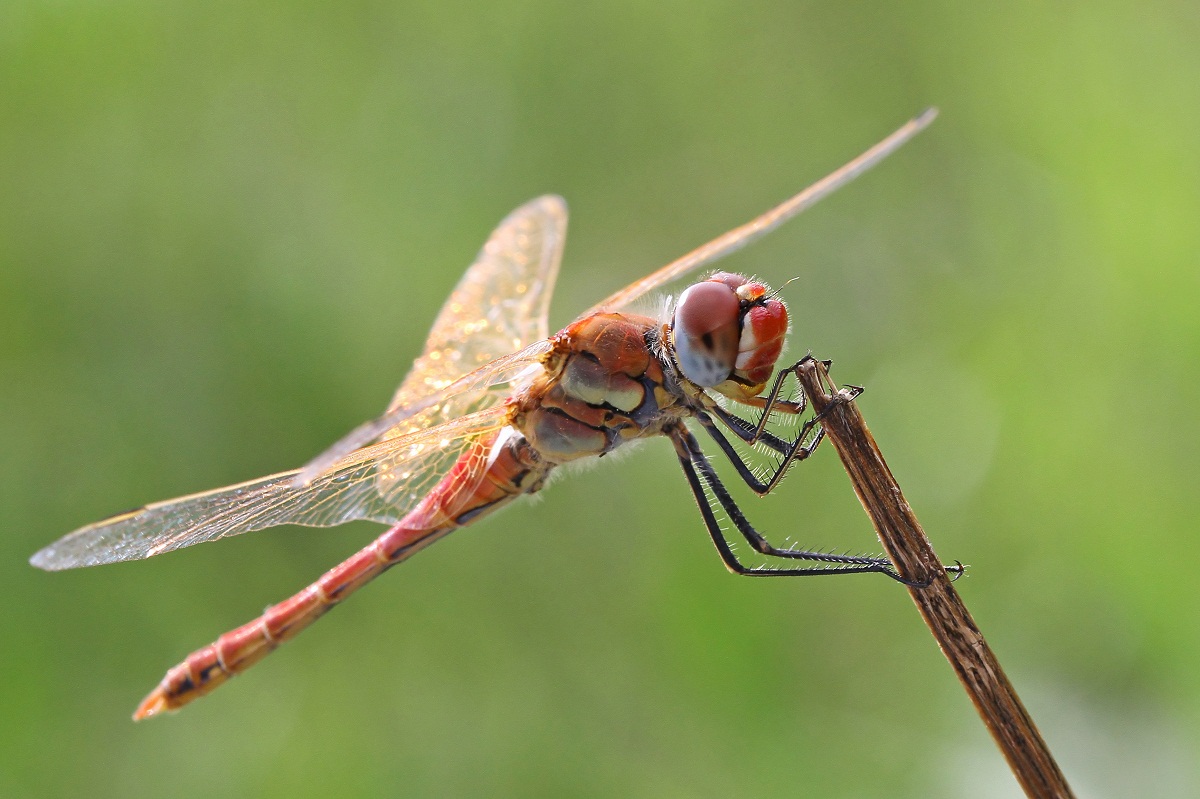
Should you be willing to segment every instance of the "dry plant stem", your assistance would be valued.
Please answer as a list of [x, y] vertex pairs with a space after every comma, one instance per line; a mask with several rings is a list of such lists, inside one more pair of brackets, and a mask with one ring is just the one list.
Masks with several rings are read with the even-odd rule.
[[983, 636], [952, 585], [930, 543], [881, 454], [856, 405], [832, 384], [824, 363], [810, 358], [800, 368], [798, 377], [817, 414], [825, 414], [821, 420], [888, 555], [901, 575], [910, 580], [930, 583], [925, 587], [909, 587], [909, 592], [942, 651], [950, 663], [1028, 797], [1073, 797], [1071, 790], [1033, 722]]

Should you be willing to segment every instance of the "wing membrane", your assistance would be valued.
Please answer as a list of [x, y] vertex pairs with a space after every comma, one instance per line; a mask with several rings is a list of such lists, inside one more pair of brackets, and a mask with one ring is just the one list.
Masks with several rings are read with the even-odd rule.
[[566, 235], [567, 207], [561, 196], [545, 195], [518, 207], [500, 223], [452, 292], [435, 321], [424, 348], [387, 408], [389, 412], [415, 403], [419, 399], [446, 388], [457, 379], [498, 358], [515, 352], [549, 336], [547, 320], [548, 307], [560, 264]]
[[55, 570], [144, 558], [203, 542], [282, 524], [332, 526], [360, 518], [392, 524], [409, 512], [479, 436], [504, 425], [507, 417], [501, 403], [511, 392], [512, 383], [547, 351], [547, 312], [565, 241], [567, 210], [563, 199], [547, 194], [514, 210], [495, 230], [438, 315], [422, 353], [393, 398], [387, 414], [356, 429], [304, 468], [152, 505], [81, 528], [35, 554], [30, 562], [44, 569]]
[[494, 408], [503, 413], [503, 407], [498, 404], [511, 394], [524, 377], [532, 371], [540, 368], [540, 358], [551, 350], [549, 341], [542, 339], [518, 352], [499, 358], [460, 378], [440, 391], [416, 400], [412, 404], [396, 407], [378, 418], [360, 425], [306, 465], [294, 477], [298, 488], [311, 483], [356, 450], [380, 438], [385, 440], [417, 434], [423, 429], [436, 428], [438, 420], [459, 418]]
[[757, 240], [873, 167], [930, 124], [937, 115], [936, 109], [930, 108], [851, 161], [774, 208], [747, 223], [724, 234], [663, 267], [657, 271], [615, 293], [583, 314], [585, 316], [604, 310], [618, 310], [642, 295], [690, 272], [710, 264]]
[[[298, 485], [310, 482], [344, 455], [375, 440], [402, 436], [495, 406], [510, 396], [514, 380], [548, 349], [548, 308], [562, 258], [568, 217], [565, 200], [555, 195], [544, 195], [516, 208], [497, 226], [440, 311], [427, 338], [424, 349], [401, 384], [383, 416], [360, 425], [304, 467], [296, 478]], [[380, 481], [392, 486], [400, 486], [405, 468], [381, 469]]]
[[[443, 425], [390, 439], [350, 453], [306, 486], [296, 487], [297, 470], [155, 504], [81, 528], [35, 554], [30, 563], [49, 571], [146, 558], [157, 554], [258, 529], [287, 524], [326, 527], [362, 518], [390, 524], [400, 520], [436, 484], [478, 437], [506, 424], [505, 408], [495, 407]], [[402, 484], [381, 480], [381, 471], [407, 474]]]

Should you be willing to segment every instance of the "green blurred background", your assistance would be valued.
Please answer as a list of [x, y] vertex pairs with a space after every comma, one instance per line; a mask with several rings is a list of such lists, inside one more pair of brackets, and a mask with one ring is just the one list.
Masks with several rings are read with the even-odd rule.
[[[1200, 18], [1193, 3], [1008, 4], [1002, 9], [952, 3], [179, 3], [6, 1], [0, 8], [0, 544], [0, 796], [1016, 796], [1019, 790], [900, 586], [878, 577], [758, 582], [728, 576], [711, 547], [668, 446], [657, 441], [451, 538], [379, 581], [274, 657], [178, 716], [134, 725], [128, 713], [172, 663], [302, 586], [367, 542], [379, 528], [279, 529], [138, 563], [51, 575], [27, 566], [28, 554], [69, 530], [123, 508], [296, 466], [387, 403], [443, 299], [497, 220], [525, 199], [551, 190], [568, 197], [574, 217], [551, 324], [559, 326], [603, 295], [792, 194], [932, 103], [943, 111], [936, 125], [880, 168], [724, 266], [783, 283], [795, 317], [792, 351], [836, 358], [835, 378], [868, 386], [862, 409], [941, 555], [973, 564], [959, 587], [1078, 792], [1091, 797], [1200, 795], [1200, 642], [1195, 568], [1200, 332]], [[747, 510], [764, 530], [810, 544], [872, 551], [877, 545], [831, 448]]]

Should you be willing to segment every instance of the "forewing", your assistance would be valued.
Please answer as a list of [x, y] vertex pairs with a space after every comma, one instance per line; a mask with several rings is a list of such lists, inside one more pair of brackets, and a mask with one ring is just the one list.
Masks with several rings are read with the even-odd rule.
[[388, 411], [413, 404], [416, 400], [443, 389], [462, 376], [498, 358], [513, 353], [548, 336], [548, 306], [560, 264], [566, 235], [567, 209], [563, 198], [547, 194], [518, 207], [500, 223], [448, 298], [435, 321], [422, 352], [390, 403]]
[[[30, 563], [43, 569], [56, 570], [147, 558], [161, 553], [254, 530], [285, 524], [325, 527], [363, 518], [389, 524], [400, 520], [434, 486], [479, 437], [506, 424], [505, 408], [496, 407], [444, 425], [393, 438], [350, 453], [306, 486], [297, 486], [298, 469], [232, 486], [150, 505], [79, 529], [33, 555]], [[381, 472], [406, 475], [403, 481], [381, 479]]]
[[774, 208], [745, 224], [728, 232], [615, 293], [583, 314], [585, 316], [601, 311], [619, 310], [646, 293], [695, 270], [703, 268], [760, 238], [873, 167], [930, 124], [936, 116], [936, 109], [931, 108], [909, 122], [856, 158]]

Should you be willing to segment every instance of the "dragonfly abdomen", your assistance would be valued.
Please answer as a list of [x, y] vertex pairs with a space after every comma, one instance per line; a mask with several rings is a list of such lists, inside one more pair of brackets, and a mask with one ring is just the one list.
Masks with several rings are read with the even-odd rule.
[[215, 689], [231, 677], [249, 668], [284, 642], [292, 638], [370, 580], [450, 532], [500, 508], [519, 495], [539, 490], [553, 466], [541, 460], [521, 435], [509, 427], [478, 439], [422, 501], [400, 522], [297, 594], [267, 609], [259, 618], [220, 636], [214, 643], [192, 653], [182, 662], [168, 671], [158, 687], [140, 704], [133, 718], [140, 719], [165, 711], [173, 711]]

